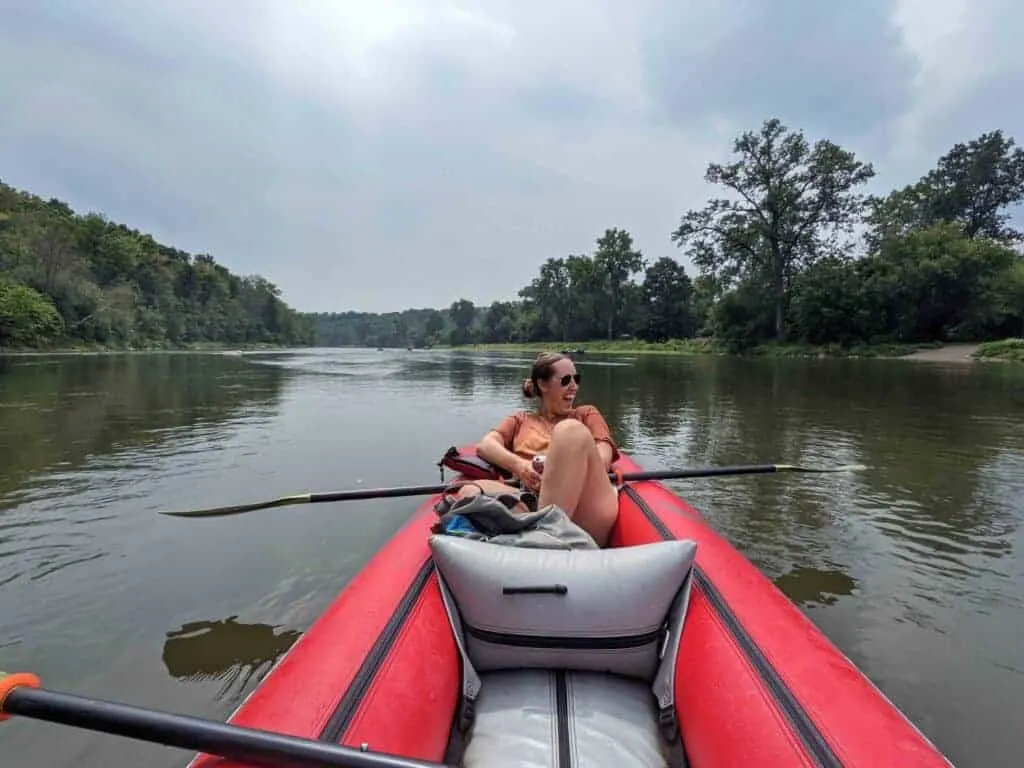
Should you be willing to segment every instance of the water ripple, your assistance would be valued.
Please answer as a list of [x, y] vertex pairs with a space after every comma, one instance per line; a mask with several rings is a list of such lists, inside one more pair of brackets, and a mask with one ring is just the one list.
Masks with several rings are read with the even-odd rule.
[[[268, 658], [311, 623], [415, 506], [406, 500], [294, 507], [201, 522], [155, 515], [157, 509], [227, 504], [301, 491], [436, 482], [436, 461], [447, 445], [471, 442], [509, 410], [525, 406], [516, 389], [532, 354], [493, 355], [395, 350], [306, 350], [288, 354], [53, 364], [25, 379], [4, 378], [5, 399], [22, 405], [0, 411], [0, 457], [7, 457], [0, 487], [0, 639], [7, 665], [42, 671], [55, 686], [82, 684], [82, 669], [107, 670], [120, 652], [153, 664], [137, 692], [156, 703], [218, 717], [265, 673]], [[584, 401], [598, 404], [625, 450], [650, 469], [766, 463], [867, 465], [866, 472], [719, 477], [667, 482], [824, 630], [881, 688], [961, 762], [1016, 765], [1014, 708], [1024, 695], [1024, 529], [1024, 411], [1008, 392], [1010, 371], [955, 376], [900, 363], [635, 357], [576, 362], [584, 372]], [[17, 768], [54, 761], [45, 738], [10, 746]], [[131, 697], [126, 682], [103, 673], [114, 697]], [[120, 764], [98, 745], [88, 765]]]

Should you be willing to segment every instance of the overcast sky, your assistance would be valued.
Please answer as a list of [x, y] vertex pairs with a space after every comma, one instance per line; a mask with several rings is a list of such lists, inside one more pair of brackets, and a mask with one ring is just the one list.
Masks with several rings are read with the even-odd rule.
[[814, 139], [830, 137], [876, 165], [880, 190], [902, 185], [927, 172], [951, 145], [998, 127], [1024, 144], [1024, 3], [1004, 0], [709, 0], [466, 0], [276, 0], [97, 0], [0, 0], [0, 180], [151, 233], [160, 241], [193, 252], [208, 252], [236, 273], [260, 273], [278, 285], [290, 305], [305, 311], [386, 310], [513, 298], [546, 258], [592, 251], [595, 239], [609, 226], [628, 229], [647, 258], [672, 255], [694, 271], [668, 238], [683, 212], [715, 193], [702, 179], [708, 161], [727, 159], [735, 136], [774, 115]]

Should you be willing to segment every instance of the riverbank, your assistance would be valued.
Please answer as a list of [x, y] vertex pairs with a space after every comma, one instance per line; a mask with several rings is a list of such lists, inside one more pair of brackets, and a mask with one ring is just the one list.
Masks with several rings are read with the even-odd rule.
[[927, 362], [970, 363], [979, 361], [992, 362], [1024, 362], [1024, 339], [1010, 339], [978, 343], [943, 343], [857, 345], [846, 347], [837, 344], [821, 345], [770, 343], [759, 345], [741, 353], [733, 353], [713, 339], [670, 340], [660, 343], [629, 340], [613, 341], [600, 340], [581, 342], [547, 342], [463, 345], [446, 347], [453, 350], [474, 351], [537, 352], [548, 350], [570, 351], [580, 354], [612, 354], [729, 355], [749, 357], [796, 358], [883, 358]]
[[140, 346], [80, 343], [69, 345], [56, 345], [51, 347], [37, 348], [0, 347], [0, 357], [16, 357], [66, 355], [138, 354], [163, 353], [232, 353], [285, 351], [292, 348], [276, 345], [255, 343], [251, 344], [232, 344], [212, 342], [194, 342], [181, 344], [144, 345]]
[[960, 363], [975, 363], [980, 344], [950, 344], [944, 346], [917, 351], [907, 355], [905, 359], [924, 362]]
[[[731, 352], [713, 339], [693, 339], [646, 342], [638, 340], [566, 342], [494, 343], [466, 345], [436, 345], [433, 349], [481, 352], [518, 352], [535, 353], [548, 350], [569, 351], [579, 354], [678, 355], [687, 356], [706, 355], [785, 358], [889, 358], [928, 362], [1024, 362], [1024, 339], [1010, 339], [990, 342], [942, 344], [938, 342], [918, 344], [883, 344], [850, 346], [765, 343], [740, 353]], [[0, 357], [76, 355], [182, 353], [242, 354], [247, 353], [286, 352], [297, 348], [270, 344], [229, 344], [213, 342], [194, 342], [189, 344], [140, 346], [88, 344], [49, 347], [44, 349], [0, 348]]]
[[1003, 340], [979, 344], [973, 355], [976, 359], [988, 361], [995, 361], [1024, 363], [1024, 338], [1011, 338]]
[[536, 352], [548, 350], [572, 351], [578, 354], [609, 354], [734, 355], [747, 357], [804, 358], [842, 357], [847, 358], [908, 358], [917, 353], [943, 348], [940, 343], [916, 344], [881, 344], [844, 347], [838, 344], [820, 345], [777, 343], [768, 343], [756, 346], [742, 353], [733, 353], [713, 339], [677, 339], [664, 342], [647, 342], [636, 340], [609, 341], [605, 340], [574, 342], [546, 342], [463, 345], [448, 347], [453, 350], [472, 351]]

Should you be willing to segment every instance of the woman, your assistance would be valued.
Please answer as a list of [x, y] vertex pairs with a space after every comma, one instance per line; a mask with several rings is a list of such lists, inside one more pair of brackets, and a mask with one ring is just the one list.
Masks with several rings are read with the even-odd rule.
[[[574, 407], [573, 403], [579, 388], [580, 377], [571, 358], [558, 353], [541, 353], [535, 360], [529, 378], [523, 382], [523, 394], [529, 398], [538, 397], [540, 402], [536, 412], [519, 411], [508, 416], [486, 434], [476, 447], [477, 456], [508, 470], [530, 490], [539, 491], [538, 508], [554, 503], [565, 511], [575, 523], [588, 532], [601, 547], [605, 547], [618, 513], [617, 491], [609, 479], [609, 468], [620, 455], [604, 419], [596, 407], [589, 405]], [[532, 460], [543, 455], [543, 464], [537, 467]]]

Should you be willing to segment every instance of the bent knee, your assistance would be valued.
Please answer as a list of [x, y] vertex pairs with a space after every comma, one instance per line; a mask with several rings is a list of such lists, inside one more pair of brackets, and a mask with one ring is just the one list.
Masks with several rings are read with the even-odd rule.
[[564, 441], [576, 443], [583, 445], [593, 442], [593, 438], [588, 428], [581, 422], [575, 419], [570, 418], [562, 421], [555, 425], [552, 431], [552, 442], [557, 440], [561, 442]]

